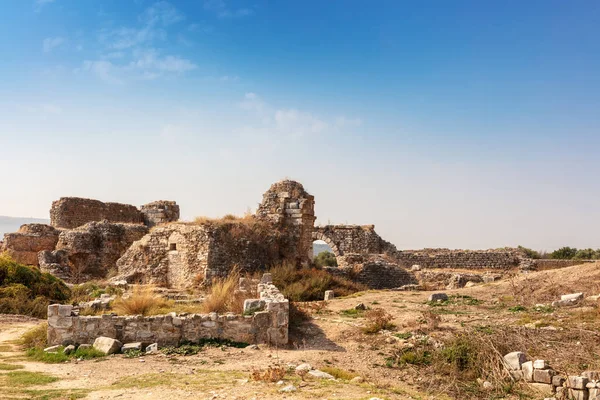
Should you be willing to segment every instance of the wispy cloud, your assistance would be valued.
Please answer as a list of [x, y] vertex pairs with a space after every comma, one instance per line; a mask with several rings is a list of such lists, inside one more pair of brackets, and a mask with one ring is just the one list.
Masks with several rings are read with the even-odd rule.
[[254, 13], [253, 9], [249, 8], [232, 8], [228, 6], [225, 0], [204, 0], [204, 8], [215, 13], [219, 18], [236, 18], [249, 16]]
[[35, 12], [40, 13], [45, 6], [55, 2], [55, 0], [54, 0], [36, 0], [33, 7]]
[[113, 29], [104, 29], [99, 32], [98, 39], [104, 50], [99, 60], [86, 60], [78, 71], [88, 71], [107, 83], [120, 84], [132, 79], [137, 80], [153, 80], [167, 75], [180, 74], [196, 69], [197, 65], [190, 60], [176, 55], [168, 54], [156, 47], [168, 41], [168, 32], [167, 28], [184, 20], [185, 16], [171, 4], [165, 1], [157, 1], [144, 10], [138, 17], [136, 26], [124, 26]]
[[43, 45], [42, 45], [44, 53], [48, 53], [52, 52], [55, 48], [59, 47], [63, 44], [65, 43], [65, 39], [61, 37], [50, 37], [43, 40]]

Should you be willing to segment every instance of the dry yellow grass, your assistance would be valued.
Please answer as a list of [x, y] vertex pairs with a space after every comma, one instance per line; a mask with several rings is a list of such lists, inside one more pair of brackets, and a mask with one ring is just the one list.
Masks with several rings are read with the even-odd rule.
[[167, 300], [163, 299], [152, 292], [151, 288], [143, 288], [138, 286], [134, 288], [132, 295], [127, 298], [118, 298], [113, 303], [113, 310], [120, 315], [149, 315], [154, 313], [153, 311], [160, 308], [164, 308], [168, 306]]
[[240, 276], [239, 273], [235, 271], [225, 278], [221, 278], [213, 279], [212, 284], [209, 289], [209, 294], [201, 306], [202, 312], [213, 312], [222, 313], [230, 311], [239, 314], [243, 313], [243, 303], [246, 298], [248, 298], [248, 293], [243, 293], [238, 291], [239, 280]]

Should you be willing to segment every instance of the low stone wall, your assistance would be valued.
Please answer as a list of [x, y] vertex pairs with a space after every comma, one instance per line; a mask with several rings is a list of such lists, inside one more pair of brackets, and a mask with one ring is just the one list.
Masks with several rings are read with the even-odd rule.
[[511, 376], [516, 380], [521, 380], [526, 382], [537, 390], [545, 395], [546, 399], [559, 400], [575, 399], [580, 400], [596, 399], [600, 397], [600, 371], [585, 371], [580, 375], [562, 376], [556, 371], [552, 369], [547, 361], [543, 360], [527, 361], [526, 355], [521, 352], [513, 352], [504, 356], [504, 363]]
[[372, 289], [387, 289], [398, 288], [405, 285], [412, 285], [418, 283], [414, 275], [409, 271], [395, 263], [389, 261], [385, 256], [373, 254], [352, 254], [344, 256], [338, 258], [342, 266], [340, 267], [325, 267], [324, 269], [331, 274], [340, 276], [364, 285]]
[[73, 229], [83, 225], [89, 222], [107, 220], [110, 222], [133, 223], [143, 223], [143, 215], [135, 206], [126, 204], [116, 203], [105, 203], [97, 200], [91, 199], [72, 197], [65, 197], [53, 202], [50, 212], [51, 225], [58, 228]]
[[18, 232], [4, 234], [4, 240], [0, 248], [0, 252], [6, 251], [16, 262], [28, 265], [33, 265], [38, 266], [38, 252], [46, 250], [53, 250], [58, 241], [60, 231], [51, 226], [42, 224], [26, 224], [21, 226]]
[[78, 316], [73, 311], [73, 306], [53, 304], [48, 307], [48, 322], [47, 339], [49, 345], [92, 344], [97, 337], [104, 336], [116, 339], [124, 343], [141, 342], [145, 345], [156, 343], [160, 346], [177, 345], [183, 342], [196, 342], [203, 338], [218, 338], [250, 343], [267, 343], [275, 345], [286, 345], [288, 340], [289, 312], [289, 302], [267, 278], [259, 284], [260, 298], [265, 306], [249, 315], [237, 315], [230, 313], [221, 316], [215, 313], [205, 314], [171, 314], [145, 317], [140, 315], [132, 316], [118, 316], [110, 314], [99, 316]]
[[413, 265], [420, 265], [421, 267], [432, 268], [477, 269], [510, 269], [519, 267], [525, 259], [523, 254], [516, 250], [511, 249], [475, 250], [424, 249], [422, 250], [407, 250], [395, 252], [394, 256], [401, 264], [409, 267]]

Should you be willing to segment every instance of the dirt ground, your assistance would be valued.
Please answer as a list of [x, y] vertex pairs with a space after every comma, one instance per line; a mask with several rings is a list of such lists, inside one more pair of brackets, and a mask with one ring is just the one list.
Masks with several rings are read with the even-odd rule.
[[[423, 373], [416, 367], [399, 368], [386, 365], [386, 357], [406, 344], [401, 333], [424, 332], [435, 341], [475, 328], [494, 329], [500, 327], [513, 326], [523, 331], [523, 337], [530, 339], [527, 349], [517, 348], [511, 350], [527, 351], [531, 357], [546, 358], [560, 373], [581, 372], [583, 367], [599, 367], [600, 342], [597, 304], [586, 304], [574, 308], [538, 311], [533, 305], [555, 300], [562, 294], [582, 291], [587, 295], [600, 294], [600, 264], [596, 263], [562, 269], [530, 273], [499, 282], [446, 291], [448, 295], [468, 296], [438, 308], [426, 302], [431, 292], [369, 291], [323, 303], [311, 305], [313, 318], [294, 328], [290, 348], [278, 349], [261, 345], [258, 350], [231, 348], [207, 348], [193, 356], [168, 356], [161, 354], [132, 358], [116, 355], [96, 360], [74, 361], [61, 364], [47, 364], [28, 360], [17, 341], [24, 332], [42, 322], [28, 317], [0, 315], [0, 399], [50, 398], [127, 399], [268, 399], [272, 398], [357, 399], [438, 399], [451, 398], [444, 393], [443, 385], [432, 386], [432, 379], [423, 379]], [[382, 308], [394, 317], [395, 330], [368, 335], [360, 330], [366, 323], [364, 315], [348, 315], [344, 310], [353, 309], [359, 302], [370, 308]], [[304, 381], [293, 373], [292, 368], [305, 361], [315, 368], [334, 367], [363, 378], [363, 382], [309, 378]], [[270, 366], [284, 366], [292, 371], [285, 376], [282, 385], [251, 380], [250, 373], [254, 370], [263, 370]], [[16, 371], [38, 373], [58, 378], [54, 383], [12, 384], [11, 377]], [[291, 384], [298, 389], [284, 394], [280, 389]], [[425, 316], [438, 315], [433, 328]], [[13, 366], [4, 371], [2, 365]]]

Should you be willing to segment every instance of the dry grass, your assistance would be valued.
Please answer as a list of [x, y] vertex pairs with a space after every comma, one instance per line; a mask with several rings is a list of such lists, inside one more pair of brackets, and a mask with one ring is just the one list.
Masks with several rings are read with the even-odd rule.
[[29, 330], [22, 336], [20, 340], [20, 344], [26, 349], [35, 348], [45, 348], [47, 344], [47, 328], [48, 326], [46, 322], [44, 322]]
[[256, 370], [252, 371], [250, 377], [255, 381], [273, 382], [277, 382], [283, 379], [286, 374], [286, 369], [282, 366], [270, 366], [265, 370]]
[[145, 315], [143, 316], [154, 314], [157, 309], [168, 307], [169, 303], [168, 301], [152, 292], [152, 288], [136, 286], [131, 296], [126, 298], [121, 297], [116, 299], [113, 303], [112, 308], [117, 314], [124, 315]]
[[367, 334], [373, 334], [385, 329], [386, 330], [390, 330], [395, 328], [395, 325], [392, 323], [393, 317], [389, 314], [382, 308], [377, 308], [372, 310], [367, 311], [366, 316], [366, 326], [362, 328], [362, 331]]
[[242, 292], [238, 291], [240, 274], [235, 271], [225, 278], [221, 278], [213, 279], [212, 283], [209, 289], [209, 293], [206, 299], [201, 305], [201, 310], [206, 313], [211, 312], [223, 313], [226, 312], [233, 312], [240, 315], [243, 311], [243, 303], [246, 298], [251, 298], [253, 294], [246, 292]]

